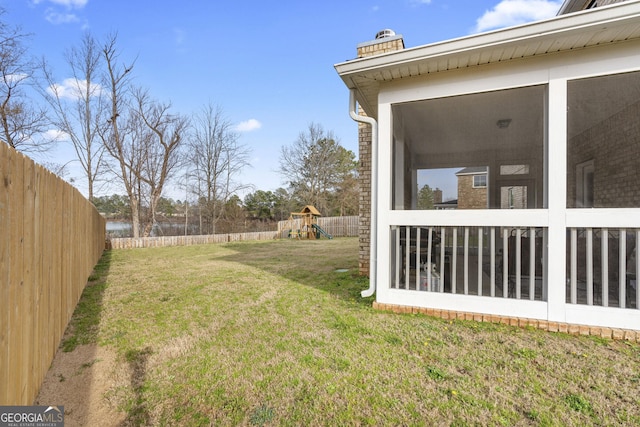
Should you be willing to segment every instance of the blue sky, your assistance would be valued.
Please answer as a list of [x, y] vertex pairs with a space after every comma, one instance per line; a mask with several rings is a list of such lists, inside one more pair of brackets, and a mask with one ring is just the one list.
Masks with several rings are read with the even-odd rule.
[[[123, 60], [137, 58], [134, 69], [135, 83], [150, 90], [151, 94], [160, 101], [171, 101], [176, 112], [192, 114], [210, 102], [221, 107], [240, 133], [240, 142], [252, 149], [252, 167], [245, 170], [240, 180], [262, 190], [274, 190], [283, 185], [277, 172], [280, 147], [291, 144], [313, 122], [333, 131], [343, 146], [357, 153], [357, 125], [348, 116], [348, 91], [333, 68], [334, 64], [355, 58], [357, 44], [372, 40], [379, 30], [389, 28], [402, 35], [407, 48], [555, 16], [563, 1], [539, 0], [397, 0], [315, 1], [119, 0], [0, 0], [0, 4], [6, 11], [4, 21], [32, 35], [28, 45], [31, 55], [46, 57], [59, 83], [69, 76], [64, 60], [64, 51], [78, 45], [83, 33], [88, 30], [97, 40], [116, 31]], [[65, 163], [73, 158], [72, 151], [63, 145], [46, 160]], [[70, 177], [79, 178], [75, 184], [84, 193], [80, 170], [73, 162], [69, 164]], [[117, 188], [109, 188], [106, 193], [123, 192]], [[180, 199], [179, 194], [170, 191], [168, 195]]]

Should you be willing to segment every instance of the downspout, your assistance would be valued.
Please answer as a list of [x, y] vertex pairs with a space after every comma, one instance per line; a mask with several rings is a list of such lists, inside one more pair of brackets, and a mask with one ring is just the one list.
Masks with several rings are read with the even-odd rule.
[[361, 292], [361, 296], [364, 298], [372, 296], [376, 290], [377, 270], [377, 188], [378, 179], [377, 174], [378, 150], [378, 128], [376, 120], [370, 117], [357, 114], [356, 109], [355, 89], [350, 89], [349, 110], [350, 117], [357, 122], [370, 124], [372, 129], [371, 140], [371, 201], [370, 258], [370, 277], [369, 288]]

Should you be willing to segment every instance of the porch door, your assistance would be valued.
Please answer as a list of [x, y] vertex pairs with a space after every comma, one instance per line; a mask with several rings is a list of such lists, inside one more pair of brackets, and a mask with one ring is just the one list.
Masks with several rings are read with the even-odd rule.
[[532, 209], [536, 208], [536, 203], [535, 180], [499, 180], [497, 183], [498, 190], [496, 195], [499, 201], [498, 205], [500, 209]]

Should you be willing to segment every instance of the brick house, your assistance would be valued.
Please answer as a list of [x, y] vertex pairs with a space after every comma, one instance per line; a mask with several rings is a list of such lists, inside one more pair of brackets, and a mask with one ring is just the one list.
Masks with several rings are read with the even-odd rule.
[[[334, 66], [350, 92], [350, 114], [359, 123], [360, 175], [362, 179], [360, 265], [361, 273], [369, 273], [371, 285], [362, 295], [376, 294], [377, 304], [531, 319], [538, 321], [640, 330], [640, 294], [637, 290], [636, 272], [640, 270], [635, 243], [640, 240], [640, 115], [640, 2], [566, 0], [555, 18], [405, 50], [402, 36], [384, 30], [372, 41], [358, 45], [358, 58]], [[486, 171], [484, 208], [449, 210], [417, 210], [418, 172], [446, 168]]]
[[478, 167], [468, 167], [461, 170], [456, 173], [457, 181], [457, 209], [486, 209], [488, 205], [487, 195], [488, 196], [487, 182], [488, 172], [487, 167], [482, 166]]
[[[457, 194], [458, 198], [457, 205], [457, 209], [485, 209], [492, 206], [489, 198], [488, 177], [488, 168], [484, 166], [478, 167], [468, 167], [461, 170], [456, 173], [457, 181]], [[500, 184], [500, 193], [496, 192], [493, 195], [498, 198], [497, 204], [503, 209], [526, 209], [530, 202], [527, 183], [516, 179], [519, 176], [528, 175], [528, 165], [501, 165], [500, 172], [501, 181]], [[509, 177], [509, 182], [505, 185], [504, 177]]]

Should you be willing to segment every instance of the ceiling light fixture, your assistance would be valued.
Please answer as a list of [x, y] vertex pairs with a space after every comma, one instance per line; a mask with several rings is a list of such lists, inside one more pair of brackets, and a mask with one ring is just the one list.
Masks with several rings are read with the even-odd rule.
[[505, 129], [508, 128], [512, 120], [513, 119], [501, 119], [496, 122], [497, 127], [501, 129]]

